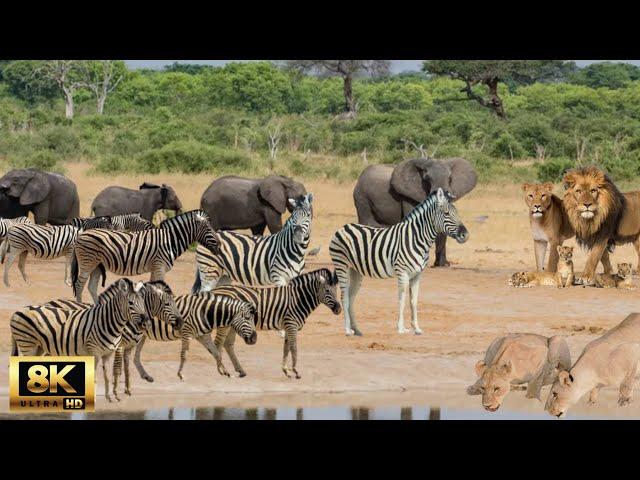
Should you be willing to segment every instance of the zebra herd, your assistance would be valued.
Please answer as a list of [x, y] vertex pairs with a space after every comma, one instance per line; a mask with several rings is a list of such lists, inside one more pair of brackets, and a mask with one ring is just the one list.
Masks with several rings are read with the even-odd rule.
[[[226, 352], [238, 376], [247, 376], [233, 348], [237, 334], [250, 346], [257, 342], [257, 330], [278, 330], [284, 339], [281, 369], [287, 377], [301, 378], [297, 364], [297, 334], [313, 311], [322, 303], [338, 316], [342, 310], [336, 289], [341, 288], [346, 335], [360, 335], [352, 308], [363, 277], [397, 278], [399, 294], [398, 332], [405, 333], [403, 310], [407, 285], [411, 292], [412, 328], [418, 334], [417, 304], [419, 281], [428, 259], [430, 249], [439, 233], [449, 235], [461, 243], [469, 237], [448, 194], [439, 188], [397, 224], [388, 228], [376, 228], [353, 224], [345, 225], [334, 234], [328, 249], [336, 271], [325, 268], [303, 273], [311, 233], [313, 194], [289, 200], [293, 211], [281, 231], [267, 237], [246, 235], [230, 231], [214, 231], [205, 212], [201, 210], [190, 211], [162, 221], [157, 227], [135, 215], [74, 219], [71, 225], [55, 227], [34, 225], [25, 219], [0, 220], [1, 260], [5, 262], [5, 283], [8, 287], [8, 270], [17, 256], [24, 281], [28, 282], [24, 268], [28, 254], [45, 259], [66, 256], [65, 282], [73, 288], [75, 300], [58, 299], [17, 310], [10, 319], [13, 355], [90, 355], [102, 361], [106, 398], [118, 400], [118, 383], [124, 367], [125, 393], [131, 396], [130, 356], [141, 377], [150, 383], [154, 381], [141, 362], [141, 354], [146, 341], [181, 341], [179, 378], [184, 379], [183, 371], [191, 338], [195, 339], [213, 355], [219, 375], [230, 376], [222, 360], [222, 351]], [[195, 281], [190, 294], [175, 296], [163, 278], [193, 242], [197, 243]], [[123, 277], [98, 294], [99, 281], [104, 287], [107, 271]], [[125, 277], [150, 273], [150, 281], [135, 283]], [[86, 282], [94, 303], [83, 303], [82, 295]]]

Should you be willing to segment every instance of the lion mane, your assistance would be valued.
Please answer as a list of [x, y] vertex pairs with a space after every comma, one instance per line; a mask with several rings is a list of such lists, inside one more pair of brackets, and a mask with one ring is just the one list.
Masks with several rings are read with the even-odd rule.
[[[615, 239], [617, 227], [625, 209], [626, 204], [625, 198], [606, 173], [596, 166], [587, 166], [572, 169], [566, 172], [563, 178], [563, 182], [566, 190], [563, 200], [563, 204], [570, 222], [576, 233], [576, 240], [581, 247], [589, 249], [600, 242]], [[578, 203], [573, 195], [575, 187], [579, 185], [597, 188], [599, 193], [596, 198], [597, 210], [594, 217], [590, 219], [583, 218], [578, 207]]]

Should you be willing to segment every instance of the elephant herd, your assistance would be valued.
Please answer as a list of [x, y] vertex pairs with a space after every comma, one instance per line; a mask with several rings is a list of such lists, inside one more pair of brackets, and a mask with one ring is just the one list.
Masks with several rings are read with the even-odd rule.
[[[449, 192], [457, 200], [473, 189], [477, 182], [477, 174], [469, 162], [461, 158], [438, 160], [427, 158], [417, 158], [404, 161], [396, 165], [371, 165], [362, 172], [356, 184], [353, 195], [359, 223], [377, 227], [389, 226], [397, 223], [414, 207], [439, 188]], [[283, 176], [273, 175], [262, 179], [251, 179], [235, 176], [223, 176], [212, 182], [202, 195], [200, 207], [209, 215], [212, 227], [216, 230], [250, 229], [254, 235], [262, 235], [267, 227], [272, 235], [282, 229], [282, 216], [289, 207], [288, 198], [296, 199], [308, 194], [303, 184]], [[76, 185], [63, 175], [29, 168], [10, 171], [0, 179], [0, 218], [14, 218], [32, 213], [36, 224], [66, 225], [79, 215], [79, 198]], [[157, 185], [144, 182], [138, 190], [115, 186], [107, 187], [96, 196], [91, 206], [92, 214], [96, 216], [111, 216], [138, 212], [145, 219], [151, 221], [155, 212], [159, 210], [182, 211], [182, 204], [173, 188], [165, 184]], [[436, 241], [436, 266], [447, 266], [446, 253], [446, 236]]]

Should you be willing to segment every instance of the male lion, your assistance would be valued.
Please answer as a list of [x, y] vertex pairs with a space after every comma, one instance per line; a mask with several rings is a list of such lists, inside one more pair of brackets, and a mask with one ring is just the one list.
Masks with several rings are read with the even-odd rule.
[[[558, 246], [562, 246], [564, 241], [574, 237], [575, 233], [564, 207], [562, 199], [553, 194], [554, 183], [547, 182], [534, 184], [526, 183], [522, 185], [524, 196], [529, 212], [529, 219], [534, 245], [535, 258], [537, 271], [556, 272], [559, 258], [558, 251]], [[609, 263], [608, 250], [603, 254], [602, 263], [606, 270]], [[550, 247], [548, 261], [545, 269], [544, 263], [547, 247]]]
[[633, 243], [640, 260], [640, 192], [621, 193], [608, 176], [597, 166], [588, 166], [569, 170], [562, 179], [566, 190], [563, 201], [564, 206], [572, 226], [576, 233], [576, 238], [579, 245], [589, 250], [588, 257], [580, 282], [591, 285], [594, 281], [597, 264], [602, 258], [606, 274], [613, 273], [609, 261], [605, 262], [607, 246], [610, 240], [617, 245]]

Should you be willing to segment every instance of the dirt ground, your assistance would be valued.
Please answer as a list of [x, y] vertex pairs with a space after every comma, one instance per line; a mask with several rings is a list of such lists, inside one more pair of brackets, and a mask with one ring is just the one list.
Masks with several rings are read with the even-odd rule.
[[[507, 287], [508, 276], [516, 270], [533, 269], [535, 265], [526, 209], [518, 186], [481, 186], [457, 203], [459, 211], [471, 235], [464, 246], [448, 241], [451, 269], [428, 269], [423, 276], [418, 309], [423, 336], [396, 333], [397, 295], [395, 280], [365, 280], [355, 305], [362, 337], [345, 337], [343, 316], [334, 316], [325, 306], [318, 307], [299, 336], [299, 364], [302, 380], [286, 379], [280, 369], [282, 339], [274, 332], [259, 332], [257, 345], [236, 344], [238, 355], [248, 374], [245, 378], [224, 378], [218, 375], [211, 357], [202, 346], [193, 341], [185, 371], [184, 382], [176, 377], [180, 343], [146, 343], [142, 359], [156, 381], [148, 384], [133, 371], [133, 395], [116, 404], [107, 404], [103, 396], [102, 380], [98, 374], [97, 411], [127, 411], [177, 407], [211, 406], [244, 408], [263, 407], [326, 407], [338, 405], [388, 406], [425, 405], [469, 411], [469, 418], [482, 411], [480, 398], [466, 396], [465, 387], [476, 380], [473, 366], [493, 339], [510, 332], [531, 332], [547, 335], [566, 334], [574, 360], [585, 345], [637, 309], [639, 292], [576, 287], [561, 290], [547, 287], [520, 289]], [[27, 270], [33, 283], [29, 288], [23, 282], [15, 265], [11, 273], [12, 287], [0, 289], [0, 351], [8, 356], [10, 341], [8, 323], [12, 311], [25, 305], [44, 302], [53, 298], [70, 297], [70, 289], [63, 284], [63, 260], [44, 262], [28, 259]], [[306, 181], [307, 189], [314, 193], [314, 219], [311, 245], [322, 247], [318, 257], [309, 263], [309, 269], [329, 265], [328, 242], [335, 229], [355, 219], [351, 184]], [[67, 174], [76, 182], [81, 193], [81, 214], [88, 215], [91, 201], [102, 188], [116, 184], [137, 187], [143, 180], [173, 185], [187, 209], [198, 207], [200, 194], [213, 179], [205, 176], [115, 177], [88, 176], [83, 165], [71, 165]], [[640, 417], [640, 400], [625, 408], [617, 407], [615, 388], [604, 389], [600, 404], [589, 408], [584, 399], [573, 410], [577, 415], [619, 418]], [[176, 293], [188, 293], [194, 278], [194, 254], [189, 252], [181, 257], [166, 278]], [[506, 410], [522, 416], [543, 414], [543, 404], [524, 398], [523, 392], [512, 392], [495, 418]], [[8, 373], [7, 362], [0, 362], [0, 414], [8, 411]], [[613, 260], [638, 263], [631, 245], [616, 249]], [[579, 271], [585, 263], [585, 253], [578, 250], [574, 261]]]

